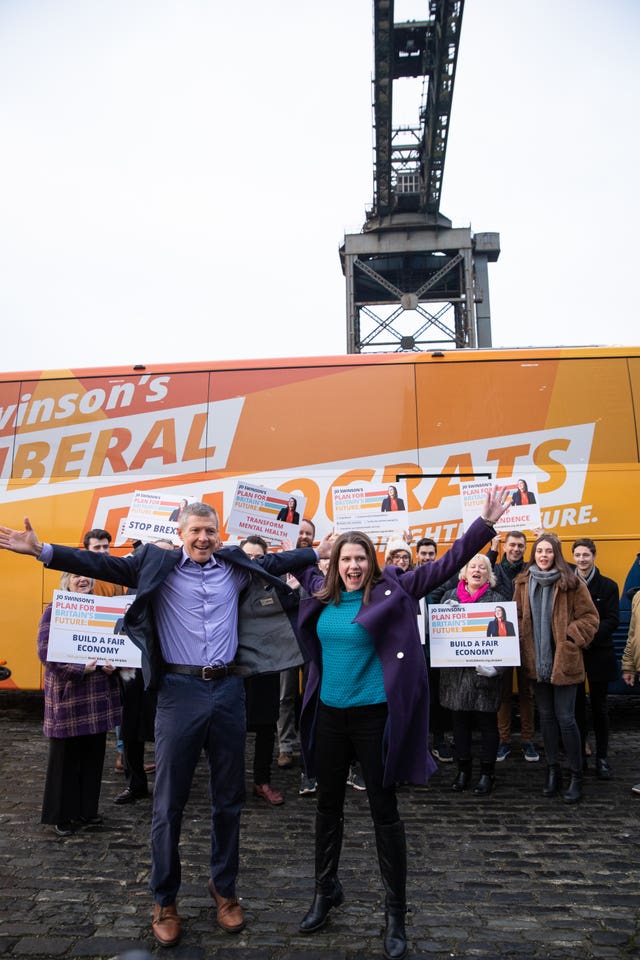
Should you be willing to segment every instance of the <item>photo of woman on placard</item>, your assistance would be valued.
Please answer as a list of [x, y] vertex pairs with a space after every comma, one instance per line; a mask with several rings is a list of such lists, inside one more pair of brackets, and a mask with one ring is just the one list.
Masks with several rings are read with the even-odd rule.
[[488, 622], [486, 637], [515, 636], [515, 629], [513, 623], [507, 620], [505, 608], [501, 606], [496, 606], [494, 619]]
[[298, 525], [300, 521], [299, 513], [297, 511], [297, 501], [295, 497], [289, 498], [287, 507], [281, 508], [277, 516], [277, 520], [291, 524]]
[[398, 497], [397, 488], [393, 485], [388, 486], [388, 495], [383, 500], [381, 506], [381, 512], [387, 512], [404, 511], [406, 508], [403, 500]]
[[529, 490], [527, 482], [523, 479], [518, 479], [517, 484], [517, 488], [511, 495], [512, 506], [528, 506], [536, 503], [535, 495]]

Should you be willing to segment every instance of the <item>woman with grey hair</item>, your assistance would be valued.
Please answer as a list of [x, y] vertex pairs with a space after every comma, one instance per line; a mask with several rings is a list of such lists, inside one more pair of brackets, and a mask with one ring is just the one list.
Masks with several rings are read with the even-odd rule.
[[[41, 823], [54, 825], [57, 836], [68, 836], [81, 827], [99, 825], [102, 821], [98, 809], [107, 733], [121, 722], [120, 697], [113, 664], [98, 666], [95, 659], [84, 664], [47, 661], [52, 608], [50, 603], [43, 613], [38, 632], [38, 656], [45, 666], [44, 687], [44, 734], [49, 740], [49, 755], [43, 802]], [[92, 593], [95, 581], [86, 576], [62, 573], [60, 588], [73, 593]]]
[[[480, 777], [473, 790], [475, 796], [487, 796], [493, 791], [496, 758], [499, 742], [497, 713], [502, 697], [502, 671], [491, 665], [483, 664], [476, 667], [442, 668], [440, 679], [440, 703], [452, 711], [455, 754], [458, 762], [458, 772], [451, 788], [457, 792], [466, 790], [470, 782], [472, 770], [472, 730], [477, 727], [480, 732]], [[445, 594], [442, 603], [465, 604], [479, 602], [492, 603], [507, 599], [495, 590], [496, 580], [489, 558], [483, 554], [477, 554], [460, 570], [458, 586]]]

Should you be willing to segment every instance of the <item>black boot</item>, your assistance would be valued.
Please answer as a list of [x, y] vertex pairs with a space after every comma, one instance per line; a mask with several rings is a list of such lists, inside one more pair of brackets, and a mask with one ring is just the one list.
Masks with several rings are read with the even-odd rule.
[[569, 787], [563, 795], [563, 801], [568, 804], [574, 804], [579, 802], [582, 798], [582, 773], [571, 772]]
[[342, 887], [337, 876], [337, 872], [342, 843], [343, 827], [343, 819], [319, 813], [316, 813], [315, 858], [315, 873], [316, 885], [314, 898], [310, 907], [299, 926], [300, 933], [313, 933], [325, 924], [330, 909], [341, 904], [344, 899]]
[[547, 769], [547, 777], [542, 792], [544, 797], [552, 797], [557, 795], [561, 789], [562, 783], [561, 769], [559, 764], [550, 764]]
[[452, 784], [452, 790], [456, 792], [461, 792], [467, 789], [471, 777], [472, 767], [472, 761], [469, 759], [458, 761], [458, 773]]
[[481, 776], [473, 791], [474, 796], [486, 796], [492, 793], [495, 780], [494, 774], [495, 768], [495, 764], [490, 762], [481, 762]]
[[385, 913], [386, 924], [384, 933], [383, 954], [386, 960], [404, 960], [408, 953], [405, 928], [407, 855], [404, 824], [400, 821], [390, 825], [375, 825], [375, 832], [377, 849], [380, 869], [386, 894], [385, 903], [386, 908]]

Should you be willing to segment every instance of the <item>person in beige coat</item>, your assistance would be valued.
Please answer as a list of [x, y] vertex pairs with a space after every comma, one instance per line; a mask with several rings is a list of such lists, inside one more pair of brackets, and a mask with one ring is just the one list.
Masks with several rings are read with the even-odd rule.
[[[623, 654], [621, 664], [622, 678], [627, 685], [634, 687], [640, 667], [640, 590], [633, 596], [630, 621], [627, 640]], [[631, 787], [633, 793], [640, 794], [640, 782]]]
[[599, 624], [598, 614], [587, 588], [572, 571], [562, 555], [560, 540], [554, 535], [545, 533], [535, 541], [527, 568], [514, 581], [514, 600], [517, 605], [522, 666], [533, 683], [548, 767], [543, 796], [553, 797], [561, 790], [561, 777], [559, 761], [559, 732], [569, 764], [571, 776], [569, 787], [562, 797], [566, 803], [577, 803], [582, 797], [582, 743], [575, 716], [575, 704], [577, 685], [585, 680], [585, 671], [582, 651], [591, 643]]

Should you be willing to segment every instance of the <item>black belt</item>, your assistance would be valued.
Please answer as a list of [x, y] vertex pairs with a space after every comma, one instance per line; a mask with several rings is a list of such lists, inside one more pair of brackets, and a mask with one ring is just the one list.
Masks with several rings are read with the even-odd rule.
[[228, 676], [237, 675], [243, 675], [247, 671], [240, 667], [230, 663], [229, 664], [217, 665], [197, 666], [178, 664], [165, 664], [165, 672], [197, 677], [208, 681], [221, 679]]

